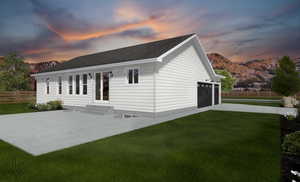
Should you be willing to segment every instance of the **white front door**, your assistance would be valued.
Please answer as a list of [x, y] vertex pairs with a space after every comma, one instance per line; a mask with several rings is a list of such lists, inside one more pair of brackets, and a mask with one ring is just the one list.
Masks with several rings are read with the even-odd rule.
[[95, 73], [95, 101], [98, 102], [105, 101], [109, 101], [109, 72], [97, 72], [99, 73]]

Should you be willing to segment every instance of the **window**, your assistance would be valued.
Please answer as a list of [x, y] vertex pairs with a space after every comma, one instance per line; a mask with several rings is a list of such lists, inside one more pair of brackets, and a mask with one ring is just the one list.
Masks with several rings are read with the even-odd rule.
[[138, 82], [139, 74], [139, 70], [138, 69], [134, 69], [134, 83], [137, 84]]
[[101, 73], [96, 73], [95, 78], [96, 80], [95, 89], [96, 95], [95, 93], [96, 98], [94, 99], [99, 100], [101, 100]]
[[50, 92], [49, 83], [50, 79], [48, 77], [46, 80], [46, 93], [49, 94]]
[[76, 85], [76, 94], [79, 95], [80, 93], [80, 75], [76, 75], [75, 79]]
[[58, 94], [62, 94], [62, 77], [58, 77]]
[[83, 81], [82, 80], [83, 87], [83, 95], [87, 95], [87, 74], [83, 74], [83, 79], [82, 77]]
[[135, 69], [129, 69], [128, 72], [128, 84], [138, 84], [139, 80], [139, 71], [136, 67]]
[[73, 93], [73, 76], [69, 76], [69, 94], [72, 95]]

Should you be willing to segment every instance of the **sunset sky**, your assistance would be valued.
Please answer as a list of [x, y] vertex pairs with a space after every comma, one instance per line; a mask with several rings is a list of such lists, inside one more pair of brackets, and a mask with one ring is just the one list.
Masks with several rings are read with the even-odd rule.
[[186, 34], [195, 33], [199, 36], [207, 52], [217, 52], [229, 58], [233, 61], [245, 61], [260, 58], [274, 58], [285, 55], [293, 57], [300, 57], [300, 0], [192, 0], [188, 1], [172, 0], [143, 0], [130, 1], [124, 0], [38, 0], [1, 0], [0, 11], [0, 56], [4, 56], [9, 52], [16, 51], [25, 57], [28, 62], [40, 62], [54, 60], [66, 60], [78, 56], [137, 44]]

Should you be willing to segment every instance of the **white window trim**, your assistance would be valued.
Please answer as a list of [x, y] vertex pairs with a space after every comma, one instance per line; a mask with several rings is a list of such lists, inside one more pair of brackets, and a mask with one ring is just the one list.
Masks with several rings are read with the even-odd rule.
[[[77, 74], [74, 75], [75, 80], [74, 78], [75, 82], [75, 93], [74, 91], [75, 96], [78, 95], [77, 96], [81, 95], [81, 89], [82, 91], [81, 86], [81, 78], [82, 78], [81, 74], [77, 73], [79, 74]], [[79, 93], [77, 94], [77, 79], [75, 78], [79, 75]]]
[[[125, 81], [127, 85], [132, 86], [138, 85], [140, 84], [141, 76], [140, 78], [141, 72], [141, 71], [140, 67], [127, 67], [129, 68], [125, 68]], [[138, 71], [138, 83], [134, 83], [134, 70], [137, 69]], [[129, 83], [129, 78], [128, 74], [129, 70], [133, 70], [132, 75], [133, 76], [132, 79], [133, 82], [131, 83]]]
[[[88, 94], [88, 87], [89, 77], [89, 73], [82, 73], [81, 76], [82, 74], [80, 81], [81, 79], [81, 85], [82, 89], [81, 87], [82, 92], [81, 92], [83, 96], [87, 96]], [[84, 84], [83, 79], [83, 75], [86, 75], [87, 77], [86, 84]], [[87, 89], [87, 91], [85, 95], [83, 91], [84, 85], [86, 85]]]
[[[74, 75], [69, 75], [68, 76], [68, 95], [74, 95], [74, 83], [73, 85], [74, 81]], [[70, 94], [70, 86], [72, 86], [72, 94]], [[70, 77], [72, 76], [72, 81], [70, 85]]]
[[[94, 102], [94, 103], [103, 104], [109, 104], [110, 102], [110, 94], [109, 96], [109, 100], [103, 100], [103, 73], [106, 72], [111, 72], [109, 71], [105, 71], [101, 70], [103, 71], [97, 71], [93, 73], [93, 79], [94, 77], [92, 86], [93, 88], [93, 97], [92, 95]], [[96, 100], [96, 92], [95, 88], [96, 84], [95, 81], [96, 83], [96, 73], [100, 73], [101, 77], [100, 82], [100, 89], [101, 91], [100, 100]]]
[[[58, 76], [57, 79], [57, 85], [58, 86], [57, 89], [58, 87], [57, 92], [58, 95], [62, 95], [63, 93], [63, 77], [62, 76]], [[61, 87], [61, 93], [59, 93], [59, 87]]]
[[[46, 90], [45, 88], [46, 95], [50, 95], [50, 79], [48, 76], [45, 80], [46, 88]], [[49, 92], [48, 93], [48, 91], [49, 91]]]

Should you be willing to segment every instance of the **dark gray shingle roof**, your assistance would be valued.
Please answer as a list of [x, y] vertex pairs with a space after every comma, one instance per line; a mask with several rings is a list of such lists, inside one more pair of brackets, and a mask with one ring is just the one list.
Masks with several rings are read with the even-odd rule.
[[130, 61], [154, 58], [158, 57], [169, 50], [182, 42], [194, 34], [186, 35], [168, 39], [161, 40], [153, 42], [117, 49], [88, 55], [80, 56], [58, 65], [52, 68], [45, 70], [39, 73], [46, 72], [58, 71], [62, 70], [78, 68], [92, 66], [110, 64], [114, 63], [118, 63]]

